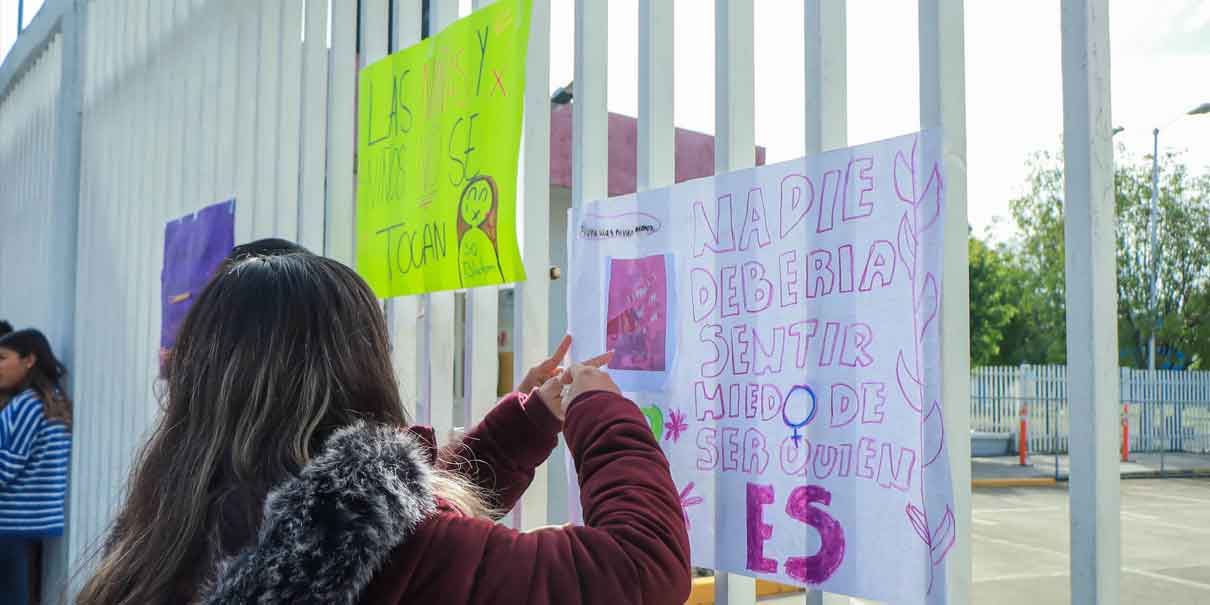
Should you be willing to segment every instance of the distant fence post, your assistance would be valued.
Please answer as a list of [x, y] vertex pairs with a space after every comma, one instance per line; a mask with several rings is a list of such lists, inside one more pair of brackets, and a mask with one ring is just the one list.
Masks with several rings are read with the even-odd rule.
[[1028, 463], [1028, 418], [1029, 406], [1026, 398], [1025, 383], [1025, 367], [1015, 368], [1013, 380], [1015, 400], [1019, 411], [1018, 446], [1019, 464], [1025, 467]]

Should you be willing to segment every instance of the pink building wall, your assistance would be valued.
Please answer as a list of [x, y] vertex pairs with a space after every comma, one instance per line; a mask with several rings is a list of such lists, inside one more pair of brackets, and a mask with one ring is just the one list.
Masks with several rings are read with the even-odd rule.
[[[609, 113], [609, 163], [608, 196], [624, 195], [635, 192], [637, 185], [637, 119], [620, 114]], [[714, 136], [678, 128], [676, 132], [676, 156], [675, 177], [677, 182], [714, 175]], [[572, 105], [557, 105], [551, 111], [551, 184], [570, 188], [572, 184], [571, 156], [572, 152]], [[757, 147], [755, 151], [757, 166], [765, 164], [765, 148]]]

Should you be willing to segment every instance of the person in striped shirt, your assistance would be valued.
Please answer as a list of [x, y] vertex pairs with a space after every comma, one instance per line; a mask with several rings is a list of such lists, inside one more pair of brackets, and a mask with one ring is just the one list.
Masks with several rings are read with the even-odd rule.
[[29, 602], [30, 582], [33, 557], [38, 542], [44, 538], [62, 535], [64, 528], [64, 500], [67, 488], [70, 445], [71, 402], [61, 387], [66, 370], [54, 355], [46, 338], [38, 330], [18, 330], [0, 338], [0, 391], [10, 397], [0, 412], [0, 592], [6, 604], [23, 605]]
[[[8, 321], [0, 320], [0, 339], [14, 331], [13, 327]], [[0, 409], [2, 409], [7, 403], [10, 398], [10, 394], [0, 388]]]

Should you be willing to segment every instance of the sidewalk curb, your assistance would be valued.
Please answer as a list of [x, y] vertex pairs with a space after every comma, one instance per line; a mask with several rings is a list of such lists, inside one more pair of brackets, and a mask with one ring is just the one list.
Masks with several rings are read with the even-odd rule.
[[1210, 468], [1205, 469], [1194, 469], [1163, 471], [1144, 471], [1127, 473], [1121, 475], [1121, 480], [1136, 479], [1153, 479], [1176, 478], [1210, 478]]
[[972, 480], [972, 489], [985, 488], [1039, 487], [1043, 487], [1056, 485], [1059, 482], [1053, 477], [1039, 477], [1035, 478], [1014, 478], [992, 479], [976, 479]]
[[[1057, 478], [1053, 477], [1024, 478], [978, 479], [972, 480], [972, 489], [989, 488], [1044, 487], [1052, 486], [1061, 483], [1067, 483], [1070, 478], [1066, 475]], [[1170, 471], [1140, 471], [1120, 474], [1120, 480], [1171, 479], [1195, 479], [1210, 478], [1210, 468], [1204, 469], [1174, 470]]]

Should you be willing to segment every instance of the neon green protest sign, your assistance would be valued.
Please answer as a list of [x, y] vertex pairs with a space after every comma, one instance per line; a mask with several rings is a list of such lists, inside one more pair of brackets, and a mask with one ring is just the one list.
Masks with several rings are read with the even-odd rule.
[[516, 236], [517, 173], [525, 81], [525, 62], [530, 22], [531, 0], [501, 0], [456, 22], [437, 35], [367, 66], [360, 72], [358, 144], [357, 269], [381, 298], [521, 281], [525, 278]]

